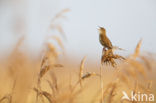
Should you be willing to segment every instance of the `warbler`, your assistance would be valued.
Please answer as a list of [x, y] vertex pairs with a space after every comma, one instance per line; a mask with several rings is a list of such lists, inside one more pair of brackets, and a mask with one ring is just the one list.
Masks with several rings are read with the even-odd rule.
[[111, 42], [107, 36], [106, 37], [106, 32], [105, 28], [101, 27], [99, 29], [99, 40], [101, 44], [104, 48], [111, 49], [113, 49], [113, 46]]

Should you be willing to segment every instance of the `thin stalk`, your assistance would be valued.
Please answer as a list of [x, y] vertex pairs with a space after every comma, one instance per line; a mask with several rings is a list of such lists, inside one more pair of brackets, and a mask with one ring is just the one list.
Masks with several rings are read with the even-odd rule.
[[100, 82], [101, 94], [101, 103], [103, 103], [104, 99], [103, 101], [103, 84], [102, 71], [102, 64], [100, 64]]

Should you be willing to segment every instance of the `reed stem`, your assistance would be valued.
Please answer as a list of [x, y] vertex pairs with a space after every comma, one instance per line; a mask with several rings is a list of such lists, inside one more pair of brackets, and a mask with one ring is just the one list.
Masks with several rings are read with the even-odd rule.
[[101, 94], [101, 103], [103, 103], [104, 99], [103, 101], [103, 83], [102, 70], [102, 64], [100, 64], [100, 82]]

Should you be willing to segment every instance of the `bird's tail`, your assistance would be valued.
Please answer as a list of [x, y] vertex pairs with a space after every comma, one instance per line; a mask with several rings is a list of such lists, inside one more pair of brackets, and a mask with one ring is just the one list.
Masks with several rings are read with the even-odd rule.
[[121, 50], [125, 51], [125, 49], [123, 49], [117, 46], [113, 46], [113, 49], [116, 50]]

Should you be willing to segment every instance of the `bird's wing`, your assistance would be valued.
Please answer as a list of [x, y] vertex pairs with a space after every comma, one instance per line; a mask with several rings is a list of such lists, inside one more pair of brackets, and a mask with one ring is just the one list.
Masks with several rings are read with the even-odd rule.
[[107, 38], [106, 37], [106, 42], [105, 40], [107, 47], [112, 49], [113, 46], [112, 45], [111, 41]]

